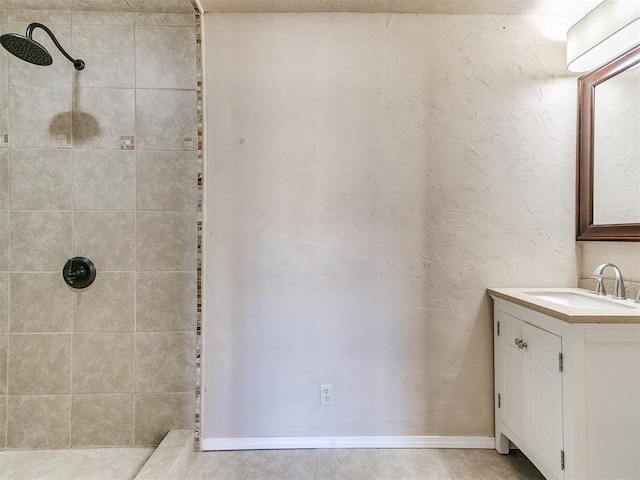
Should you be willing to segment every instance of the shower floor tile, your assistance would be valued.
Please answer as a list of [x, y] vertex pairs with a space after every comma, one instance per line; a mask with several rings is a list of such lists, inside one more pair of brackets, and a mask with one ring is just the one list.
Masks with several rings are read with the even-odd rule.
[[44, 450], [18, 450], [0, 451], [0, 480], [128, 480], [133, 479], [154, 451], [154, 448], [97, 448], [95, 449]]

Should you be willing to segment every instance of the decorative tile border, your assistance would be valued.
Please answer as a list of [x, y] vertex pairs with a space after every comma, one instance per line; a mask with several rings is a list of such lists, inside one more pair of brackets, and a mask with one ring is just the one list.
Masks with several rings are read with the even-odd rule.
[[71, 148], [71, 144], [70, 135], [68, 134], [59, 134], [57, 135], [58, 143], [58, 147], [64, 149]]
[[124, 135], [122, 136], [121, 137], [121, 150], [134, 150], [135, 148], [135, 136], [131, 135]]
[[201, 396], [202, 374], [202, 360], [201, 356], [202, 348], [202, 276], [203, 255], [202, 246], [203, 233], [202, 229], [203, 221], [204, 181], [203, 170], [204, 166], [203, 133], [203, 101], [202, 20], [196, 0], [190, 0], [196, 14], [196, 44], [197, 92], [197, 143], [190, 139], [187, 146], [187, 139], [185, 139], [185, 150], [197, 149], [198, 155], [198, 163], [197, 186], [198, 190], [197, 225], [197, 270], [196, 289], [197, 293], [196, 314], [196, 349], [195, 354], [196, 358], [195, 415], [194, 421], [195, 427], [194, 448], [196, 452], [201, 450]]

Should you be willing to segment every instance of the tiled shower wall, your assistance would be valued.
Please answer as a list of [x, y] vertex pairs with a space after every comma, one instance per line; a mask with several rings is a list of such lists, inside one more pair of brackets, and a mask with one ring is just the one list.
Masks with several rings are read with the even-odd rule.
[[[0, 52], [0, 448], [54, 448], [123, 445], [155, 445], [170, 428], [193, 428], [195, 371], [196, 249], [198, 194], [196, 36], [196, 15], [80, 12], [0, 11], [0, 30], [23, 33], [29, 22], [42, 22], [52, 29], [69, 53], [86, 61], [86, 69], [77, 73], [40, 30], [36, 29], [33, 38], [47, 47], [55, 58], [52, 67], [37, 67]], [[94, 285], [85, 291], [72, 291], [63, 282], [61, 272], [66, 260], [73, 256], [91, 257], [99, 271]]]

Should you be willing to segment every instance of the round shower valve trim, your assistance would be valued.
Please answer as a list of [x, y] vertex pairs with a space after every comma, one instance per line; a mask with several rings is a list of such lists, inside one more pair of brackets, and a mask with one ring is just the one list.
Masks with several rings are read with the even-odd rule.
[[83, 289], [89, 287], [94, 281], [96, 277], [97, 271], [92, 261], [85, 257], [75, 257], [68, 260], [65, 265], [62, 273], [65, 283], [72, 288], [77, 289]]

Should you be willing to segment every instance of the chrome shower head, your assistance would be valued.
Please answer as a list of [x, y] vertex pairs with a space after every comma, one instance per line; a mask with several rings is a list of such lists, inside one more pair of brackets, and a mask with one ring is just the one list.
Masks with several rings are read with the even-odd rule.
[[32, 23], [27, 28], [25, 35], [14, 33], [5, 34], [0, 36], [0, 43], [5, 49], [18, 58], [33, 64], [43, 66], [47, 66], [53, 64], [53, 59], [45, 47], [32, 39], [33, 29], [38, 28], [45, 30], [61, 53], [70, 61], [73, 63], [76, 70], [82, 70], [85, 66], [84, 62], [80, 59], [73, 59], [61, 46], [52, 32], [45, 26], [39, 23]]

